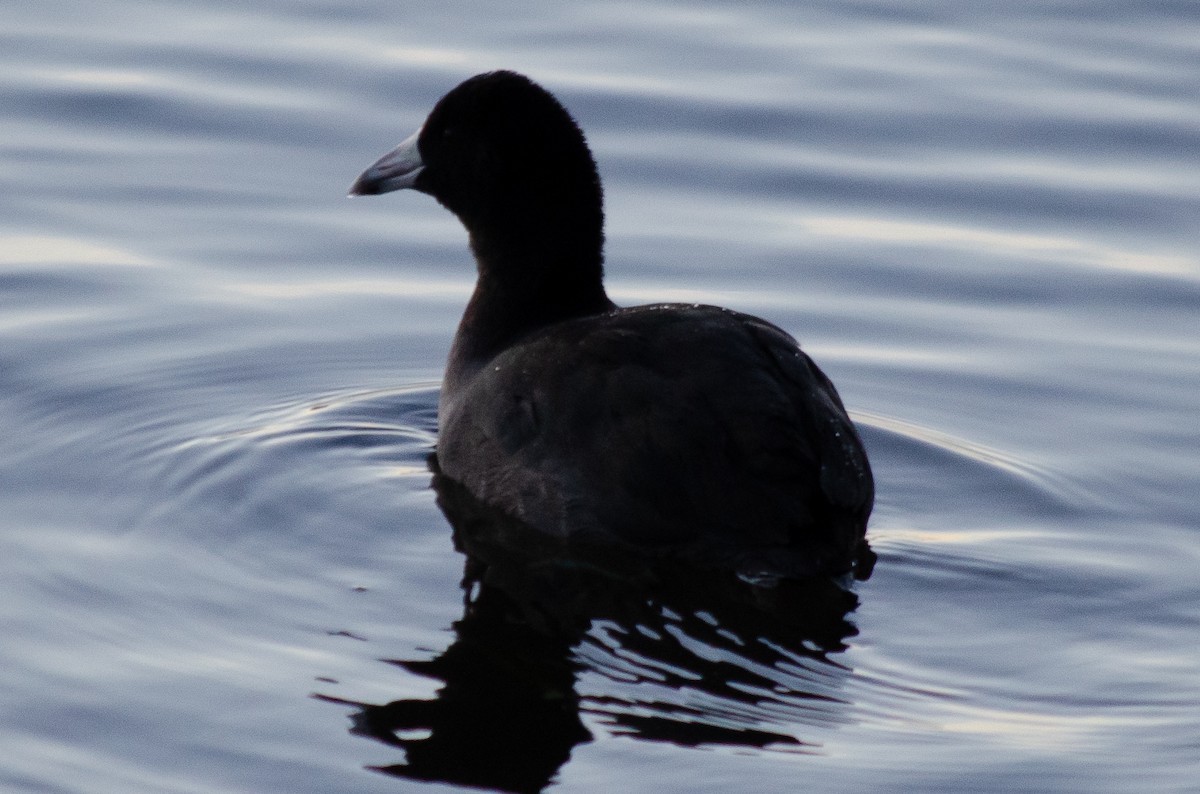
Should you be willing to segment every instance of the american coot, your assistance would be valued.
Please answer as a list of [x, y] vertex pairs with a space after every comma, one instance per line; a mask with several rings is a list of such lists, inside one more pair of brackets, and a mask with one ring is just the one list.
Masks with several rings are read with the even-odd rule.
[[362, 173], [350, 195], [380, 194], [408, 187], [429, 194], [458, 216], [468, 231], [478, 270], [477, 282], [453, 343], [439, 405], [438, 461], [441, 471], [486, 503], [541, 531], [562, 537], [593, 539], [736, 571], [744, 577], [797, 577], [853, 571], [865, 578], [874, 559], [864, 537], [875, 486], [865, 451], [834, 386], [786, 332], [761, 319], [714, 306], [665, 304], [618, 308], [603, 287], [603, 217], [601, 185], [594, 161], [578, 124], [552, 95], [522, 75], [501, 70], [467, 79], [438, 102], [419, 131]]

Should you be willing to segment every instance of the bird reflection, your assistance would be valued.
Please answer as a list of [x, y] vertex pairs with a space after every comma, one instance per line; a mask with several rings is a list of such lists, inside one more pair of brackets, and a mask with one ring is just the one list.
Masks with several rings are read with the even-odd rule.
[[[434, 700], [406, 699], [380, 705], [322, 698], [355, 707], [352, 731], [403, 750], [403, 761], [376, 770], [397, 777], [515, 792], [538, 792], [550, 784], [575, 747], [593, 739], [584, 719], [605, 733], [686, 746], [717, 745], [811, 753], [812, 747], [795, 734], [806, 726], [835, 725], [846, 720], [842, 683], [850, 671], [830, 658], [856, 630], [845, 616], [858, 605], [856, 595], [831, 580], [748, 583], [731, 574], [702, 571], [597, 544], [548, 537], [486, 507], [450, 479], [434, 474], [438, 503], [454, 528], [455, 545], [465, 556], [463, 617], [454, 624], [455, 641], [432, 660], [389, 660], [390, 664], [442, 683]], [[578, 692], [582, 672], [599, 674], [588, 678], [589, 695]]]

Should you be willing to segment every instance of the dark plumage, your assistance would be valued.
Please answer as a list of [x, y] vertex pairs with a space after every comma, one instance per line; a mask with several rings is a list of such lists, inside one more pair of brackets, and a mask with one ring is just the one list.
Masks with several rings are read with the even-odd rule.
[[361, 175], [350, 193], [371, 195], [409, 187], [431, 195], [458, 216], [468, 230], [479, 278], [454, 340], [440, 401], [438, 459], [441, 470], [482, 500], [548, 534], [624, 541], [629, 546], [736, 570], [745, 575], [867, 574], [873, 558], [863, 535], [873, 502], [873, 479], [864, 449], [833, 385], [789, 335], [764, 320], [718, 307], [670, 304], [617, 308], [603, 288], [603, 217], [600, 179], [581, 130], [553, 96], [520, 74], [496, 72], [469, 78], [438, 102], [420, 131]]

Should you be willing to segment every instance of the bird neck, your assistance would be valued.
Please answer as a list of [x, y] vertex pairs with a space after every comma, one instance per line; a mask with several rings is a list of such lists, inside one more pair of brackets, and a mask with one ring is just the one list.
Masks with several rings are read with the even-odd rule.
[[[588, 245], [580, 245], [581, 237], [569, 235], [508, 235], [493, 237], [471, 233], [471, 246], [477, 260], [478, 276], [474, 291], [460, 323], [448, 364], [445, 388], [454, 392], [491, 359], [531, 333], [560, 322], [601, 313], [615, 308], [603, 287], [602, 239], [596, 234]], [[567, 239], [575, 241], [571, 247], [556, 244]]]

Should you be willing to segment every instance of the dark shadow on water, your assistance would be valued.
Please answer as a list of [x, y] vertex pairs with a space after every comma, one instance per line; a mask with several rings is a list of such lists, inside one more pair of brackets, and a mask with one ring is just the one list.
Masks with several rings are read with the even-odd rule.
[[[846, 616], [857, 606], [857, 596], [829, 580], [753, 585], [728, 574], [644, 559], [609, 547], [570, 544], [534, 531], [483, 506], [456, 483], [438, 475], [433, 479], [440, 505], [453, 526], [456, 546], [465, 556], [463, 617], [454, 624], [455, 641], [432, 660], [386, 660], [392, 665], [442, 683], [436, 697], [371, 704], [318, 696], [354, 708], [352, 731], [403, 751], [403, 761], [374, 769], [396, 777], [516, 792], [538, 792], [551, 783], [576, 746], [593, 740], [584, 718], [608, 734], [689, 746], [721, 746], [789, 752], [819, 751], [795, 734], [806, 727], [834, 726], [848, 720], [840, 685], [851, 672], [828, 657], [857, 632]], [[588, 694], [579, 694], [580, 675], [586, 673]]]

